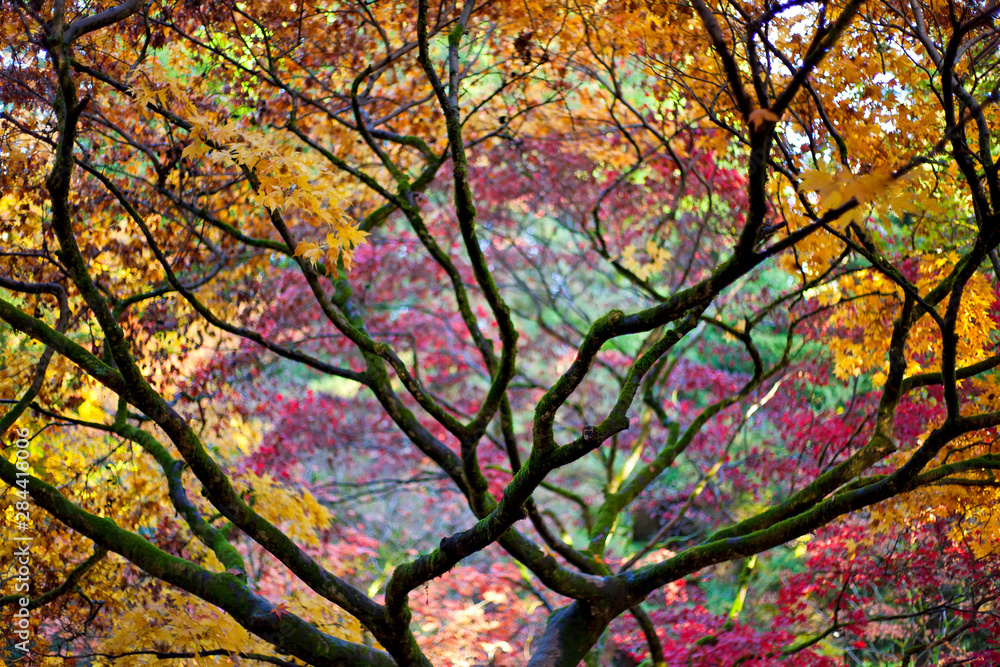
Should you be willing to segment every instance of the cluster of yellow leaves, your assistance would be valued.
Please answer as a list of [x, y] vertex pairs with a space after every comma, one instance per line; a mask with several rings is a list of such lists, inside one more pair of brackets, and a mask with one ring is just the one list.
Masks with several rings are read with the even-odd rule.
[[[159, 593], [140, 586], [132, 592], [133, 607], [120, 611], [113, 633], [102, 644], [102, 651], [112, 654], [129, 654], [138, 646], [147, 647], [164, 646], [173, 651], [206, 652], [216, 650], [267, 653], [268, 645], [254, 637], [228, 615], [219, 609], [183, 592], [168, 589]], [[183, 666], [232, 664], [232, 659], [227, 656], [199, 656], [178, 661]], [[117, 660], [105, 662], [106, 665], [123, 665], [127, 667], [156, 663], [156, 658], [148, 655], [125, 655]]]
[[350, 270], [353, 264], [352, 253], [353, 249], [362, 242], [368, 233], [352, 227], [346, 226], [327, 233], [324, 242], [302, 241], [295, 247], [295, 254], [313, 262], [319, 262], [325, 259], [328, 269], [335, 273], [335, 267], [338, 259], [342, 259], [346, 268]]
[[42, 240], [42, 230], [43, 210], [39, 202], [33, 197], [24, 196], [18, 193], [7, 193], [0, 196], [0, 220], [3, 224], [2, 231], [3, 240], [8, 247], [39, 247]]
[[[114, 653], [159, 646], [181, 651], [222, 650], [268, 652], [268, 645], [251, 636], [229, 616], [213, 606], [147, 578], [134, 579], [136, 573], [112, 553], [85, 576], [79, 587], [86, 597], [71, 596], [32, 615], [36, 636], [43, 640], [56, 627], [74, 629], [91, 638], [99, 652]], [[66, 497], [89, 512], [113, 519], [118, 526], [148, 536], [168, 527], [165, 537], [180, 529], [177, 539], [183, 540], [185, 555], [210, 570], [220, 572], [225, 568], [210, 550], [185, 532], [166, 496], [166, 485], [158, 465], [136, 447], [95, 430], [47, 428], [24, 417], [17, 425], [37, 434], [30, 447], [29, 462], [35, 475], [60, 488]], [[246, 474], [235, 484], [257, 511], [305, 547], [323, 550], [322, 534], [329, 528], [333, 515], [309, 493], [285, 488], [269, 476]], [[33, 596], [59, 584], [92, 550], [90, 543], [54, 520], [31, 503]], [[269, 579], [284, 571], [285, 584], [271, 584], [260, 593], [280, 602], [279, 610], [302, 615], [326, 632], [351, 641], [363, 642], [362, 631], [356, 619], [309, 591], [277, 562], [269, 563]], [[213, 452], [224, 460], [238, 459], [250, 453], [261, 437], [258, 423], [208, 411], [209, 428], [222, 434], [213, 440]], [[110, 424], [116, 404], [112, 395], [94, 382], [86, 380], [73, 390], [75, 407], [63, 411], [77, 419]], [[11, 535], [23, 532], [15, 528], [17, 498], [10, 489], [0, 496], [0, 513]], [[211, 516], [206, 500], [198, 492], [197, 482], [188, 471], [183, 478], [190, 498]], [[229, 664], [225, 657], [199, 657], [184, 661], [186, 665]], [[90, 608], [83, 600], [104, 600], [101, 614], [86, 626]], [[153, 664], [155, 657], [132, 656], [112, 664]], [[0, 555], [10, 561], [15, 542], [0, 543]], [[0, 594], [13, 594], [13, 580], [8, 580]], [[10, 447], [3, 454], [13, 462], [14, 450]]]
[[802, 171], [799, 189], [805, 192], [816, 192], [820, 201], [826, 210], [833, 210], [853, 200], [857, 202], [857, 206], [840, 216], [836, 222], [843, 226], [852, 223], [862, 224], [873, 213], [884, 215], [891, 209], [900, 219], [907, 213], [915, 214], [936, 213], [940, 211], [940, 207], [927, 190], [921, 188], [909, 189], [906, 184], [919, 179], [919, 172], [912, 170], [902, 177], [896, 177], [886, 168], [880, 168], [867, 174], [855, 175], [843, 169], [835, 174], [820, 170]]
[[[874, 507], [872, 511], [872, 527], [876, 533], [890, 532], [902, 526], [914, 529], [943, 517], [954, 517], [950, 530], [950, 539], [967, 546], [978, 559], [1000, 554], [1000, 492], [996, 487], [946, 484], [923, 487], [895, 497]], [[984, 437], [980, 434], [965, 434], [954, 441], [927, 466], [931, 469], [945, 463], [953, 463], [997, 452], [992, 436]], [[983, 472], [970, 471], [955, 475], [968, 480], [977, 479], [987, 482], [995, 482], [995, 475]], [[886, 461], [895, 466], [902, 465], [912, 455], [912, 450], [905, 450], [894, 453]]]
[[[34, 367], [34, 361], [29, 354], [25, 354], [25, 350], [13, 345], [8, 345], [0, 349], [0, 398], [8, 400], [17, 400], [18, 394], [16, 390], [21, 384], [21, 379], [27, 380]], [[36, 351], [41, 352], [40, 348]]]
[[249, 196], [250, 202], [271, 212], [279, 212], [325, 230], [324, 253], [320, 253], [320, 243], [301, 242], [294, 251], [312, 261], [318, 261], [324, 255], [331, 266], [336, 266], [338, 258], [342, 258], [346, 267], [351, 269], [353, 249], [361, 243], [368, 234], [358, 229], [355, 223], [342, 210], [341, 203], [350, 197], [350, 187], [314, 152], [299, 152], [288, 142], [255, 129], [241, 128], [238, 123], [231, 122], [221, 127], [210, 127], [206, 118], [199, 114], [191, 134], [192, 141], [184, 150], [184, 155], [203, 156], [220, 166], [236, 164], [252, 172], [258, 184]]
[[[130, 89], [136, 106], [147, 114], [146, 104], [180, 107], [180, 114], [191, 124], [187, 145], [183, 148], [182, 157], [195, 161], [204, 160], [223, 170], [234, 166], [250, 176], [253, 187], [247, 198], [250, 204], [321, 229], [325, 243], [302, 241], [295, 249], [296, 254], [318, 262], [324, 257], [332, 269], [341, 259], [347, 269], [351, 268], [353, 251], [367, 236], [343, 210], [343, 204], [351, 199], [357, 186], [335, 169], [316, 151], [302, 150], [303, 146], [292, 133], [276, 131], [265, 132], [246, 117], [232, 117], [221, 123], [194, 106], [181, 78], [158, 58], [151, 58], [137, 69]], [[172, 58], [182, 62], [184, 56], [168, 49], [162, 58], [169, 63]]]
[[[902, 300], [902, 289], [882, 274], [872, 269], [842, 277], [835, 291], [827, 291], [823, 297], [830, 302], [845, 294], [855, 297], [850, 303], [842, 303], [828, 319], [828, 325], [843, 331], [844, 335], [828, 337], [828, 346], [834, 356], [834, 372], [840, 380], [873, 372], [872, 381], [877, 385], [884, 383], [887, 366], [887, 349], [892, 323]], [[995, 332], [989, 312], [994, 302], [993, 290], [988, 277], [976, 273], [964, 288], [955, 332], [959, 335], [956, 361], [960, 367], [985, 359], [992, 347], [991, 340]], [[940, 370], [942, 348], [940, 331], [936, 323], [925, 314], [913, 328], [906, 349], [908, 375]], [[957, 252], [948, 252], [923, 256], [917, 288], [925, 292], [952, 268], [959, 259]], [[939, 305], [939, 312], [943, 314], [945, 305]]]
[[[274, 648], [247, 631], [222, 610], [182, 591], [169, 589], [157, 592], [148, 587], [133, 589], [130, 608], [122, 610], [113, 631], [102, 644], [102, 651], [114, 654], [126, 654], [138, 647], [167, 646], [172, 651], [206, 652], [220, 650], [236, 653], [271, 654]], [[296, 590], [275, 605], [275, 612], [296, 614], [315, 624], [323, 631], [346, 640], [356, 642], [363, 641], [362, 629], [357, 621], [338, 608], [315, 595]], [[233, 665], [233, 658], [225, 655], [209, 655], [180, 660], [177, 664], [187, 666]], [[104, 664], [131, 666], [155, 664], [159, 661], [150, 655], [130, 655]], [[283, 656], [284, 660], [299, 664], [294, 658]]]
[[[128, 653], [136, 647], [169, 646], [173, 650], [193, 651], [219, 649], [241, 652], [260, 643], [230, 617], [217, 608], [181, 592], [169, 589], [156, 593], [143, 587], [133, 588], [131, 596], [133, 606], [118, 615], [114, 631], [101, 647], [110, 654]], [[110, 664], [129, 666], [149, 664], [152, 660], [148, 655], [124, 656]], [[184, 660], [187, 665], [217, 665], [231, 662], [225, 657], [210, 656]]]
[[671, 257], [671, 253], [665, 248], [659, 246], [653, 239], [649, 239], [644, 246], [645, 253], [650, 261], [644, 262], [635, 256], [637, 249], [634, 244], [630, 243], [623, 250], [620, 264], [642, 280], [646, 280], [662, 272], [666, 267], [666, 263]]
[[290, 537], [298, 542], [311, 546], [319, 546], [321, 542], [319, 532], [330, 525], [333, 518], [331, 512], [324, 506], [306, 489], [300, 491], [292, 490], [280, 484], [271, 475], [247, 475], [235, 481], [235, 487], [242, 492], [251, 506], [264, 518], [280, 527]]
[[[773, 179], [769, 185], [771, 195], [780, 208], [781, 217], [786, 221], [789, 234], [812, 224], [813, 219], [806, 215], [796, 193], [815, 193], [813, 203], [821, 206], [818, 214], [835, 209], [853, 200], [858, 204], [830, 224], [834, 230], [843, 231], [852, 222], [866, 229], [877, 240], [888, 232], [886, 222], [893, 215], [900, 219], [909, 214], [919, 217], [940, 215], [942, 208], [933, 189], [932, 180], [924, 171], [915, 169], [898, 178], [887, 168], [877, 168], [866, 174], [856, 175], [846, 170], [831, 172], [824, 169], [803, 171], [796, 185], [779, 176]], [[820, 228], [796, 244], [794, 253], [784, 253], [779, 261], [785, 271], [814, 279], [824, 273], [845, 248], [844, 243], [831, 232]]]
[[[120, 526], [133, 530], [147, 528], [164, 516], [169, 516], [164, 489], [150, 466], [141, 464], [131, 449], [99, 432], [55, 427], [44, 428], [46, 422], [37, 422], [25, 416], [15, 426], [27, 429], [31, 435], [27, 461], [33, 474], [56, 487], [70, 500], [89, 512], [112, 519]], [[129, 604], [129, 592], [121, 585], [123, 566], [120, 558], [110, 554], [87, 572], [77, 586], [78, 594], [70, 594], [34, 611], [31, 618], [33, 637], [38, 640], [35, 651], [44, 652], [53, 630], [78, 633], [82, 636], [107, 631], [109, 618], [106, 613], [94, 617], [90, 601], [101, 600], [108, 609]], [[61, 584], [69, 574], [94, 552], [92, 544], [29, 502], [28, 513], [30, 517], [31, 597], [35, 597]], [[75, 410], [65, 409], [66, 413], [77, 418], [101, 420], [104, 416], [100, 392], [86, 384], [80, 392], [83, 401]], [[19, 496], [8, 486], [0, 496], [0, 514], [4, 519], [6, 535], [25, 535], [17, 520]], [[11, 551], [21, 544], [8, 539], [0, 543], [0, 556], [5, 564], [15, 562]], [[4, 581], [2, 594], [25, 594], [14, 590], [15, 580], [9, 578]], [[8, 461], [14, 462], [14, 447], [2, 452]]]

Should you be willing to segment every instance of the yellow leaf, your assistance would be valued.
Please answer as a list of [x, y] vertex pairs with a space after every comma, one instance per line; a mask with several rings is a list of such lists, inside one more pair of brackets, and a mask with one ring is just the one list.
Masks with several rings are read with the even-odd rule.
[[343, 247], [345, 246], [351, 248], [358, 246], [369, 234], [361, 230], [351, 227], [341, 227], [337, 232], [339, 245]]
[[295, 254], [311, 261], [318, 261], [324, 254], [318, 243], [310, 242], [300, 242], [295, 249]]
[[182, 157], [191, 158], [199, 158], [210, 152], [210, 147], [200, 140], [194, 139], [190, 144], [183, 149], [182, 153]]
[[835, 177], [832, 175], [821, 171], [809, 170], [801, 172], [800, 176], [799, 191], [819, 191], [829, 186]]

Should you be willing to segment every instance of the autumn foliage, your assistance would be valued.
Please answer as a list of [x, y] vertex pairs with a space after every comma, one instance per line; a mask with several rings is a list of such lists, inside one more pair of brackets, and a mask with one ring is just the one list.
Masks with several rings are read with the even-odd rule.
[[[0, 649], [7, 664], [70, 665], [628, 665], [679, 666], [998, 665], [1000, 353], [1000, 188], [997, 3], [929, 0], [643, 0], [588, 4], [558, 0], [242, 2], [223, 0], [8, 0], [0, 4], [0, 470], [6, 536], [0, 542], [0, 622], [13, 629], [28, 609], [29, 641], [8, 633]], [[32, 538], [28, 591], [16, 587], [17, 536]]]

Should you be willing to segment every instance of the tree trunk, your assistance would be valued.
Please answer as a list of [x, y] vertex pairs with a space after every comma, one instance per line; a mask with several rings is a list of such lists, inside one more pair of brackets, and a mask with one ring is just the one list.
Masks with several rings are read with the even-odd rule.
[[594, 608], [591, 604], [577, 601], [558, 610], [551, 615], [538, 648], [528, 663], [528, 667], [576, 667], [599, 638], [614, 615]]

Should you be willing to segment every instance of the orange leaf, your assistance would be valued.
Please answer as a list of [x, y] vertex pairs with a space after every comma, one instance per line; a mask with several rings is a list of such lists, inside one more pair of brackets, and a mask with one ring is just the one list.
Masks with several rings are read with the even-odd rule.
[[748, 121], [754, 131], [758, 131], [764, 123], [777, 123], [781, 118], [769, 108], [760, 108], [753, 111], [749, 114]]

